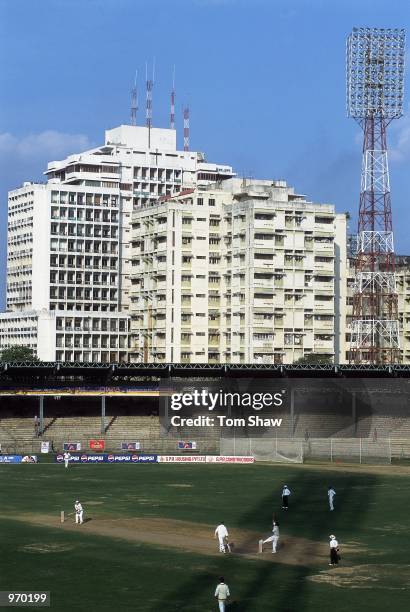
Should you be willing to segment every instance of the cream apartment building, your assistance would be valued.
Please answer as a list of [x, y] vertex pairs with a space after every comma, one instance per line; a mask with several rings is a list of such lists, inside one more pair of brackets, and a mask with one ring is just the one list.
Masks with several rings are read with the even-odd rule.
[[342, 347], [340, 341], [346, 318], [346, 215], [336, 214], [333, 205], [311, 203], [283, 181], [247, 181], [231, 179], [206, 187], [198, 187], [177, 197], [165, 197], [154, 206], [143, 206], [132, 213], [132, 229], [131, 304], [131, 338], [130, 357], [131, 361], [162, 362], [290, 363], [309, 353], [318, 353], [340, 360]]

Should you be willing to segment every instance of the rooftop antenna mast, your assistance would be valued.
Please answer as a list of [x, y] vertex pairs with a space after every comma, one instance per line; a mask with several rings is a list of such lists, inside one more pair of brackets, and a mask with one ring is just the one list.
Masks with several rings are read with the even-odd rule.
[[361, 183], [356, 251], [355, 256], [355, 280], [353, 292], [353, 311], [351, 327], [350, 362], [356, 364], [369, 364], [380, 365], [400, 362], [398, 303], [395, 279], [395, 262], [386, 133], [391, 120], [402, 117], [403, 111], [405, 33], [403, 29], [363, 28], [354, 28], [347, 40], [347, 114], [358, 122], [364, 132]]
[[188, 105], [186, 105], [183, 111], [183, 126], [184, 124], [183, 133], [183, 150], [185, 151], [189, 151], [190, 145], [190, 110]]
[[172, 89], [171, 93], [170, 114], [170, 129], [175, 129], [175, 66], [174, 64], [173, 71]]
[[153, 60], [152, 76], [152, 80], [148, 78], [148, 67], [146, 62], [146, 126], [148, 129], [148, 146], [150, 147], [151, 136], [152, 120], [152, 93], [155, 76], [155, 57]]
[[135, 74], [134, 85], [134, 86], [131, 91], [131, 125], [136, 127], [137, 123], [138, 100], [137, 81], [138, 71], [136, 70]]

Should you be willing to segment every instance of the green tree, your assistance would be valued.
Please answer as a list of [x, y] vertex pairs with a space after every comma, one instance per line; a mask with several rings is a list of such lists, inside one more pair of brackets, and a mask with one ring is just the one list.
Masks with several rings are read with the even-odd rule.
[[323, 355], [314, 353], [311, 353], [299, 358], [298, 360], [293, 363], [296, 365], [313, 365], [318, 364], [322, 365], [327, 364], [333, 364], [333, 361], [331, 357], [327, 355]]
[[33, 351], [30, 347], [22, 346], [13, 346], [6, 348], [1, 352], [0, 361], [8, 363], [15, 362], [25, 362], [36, 363], [40, 361]]

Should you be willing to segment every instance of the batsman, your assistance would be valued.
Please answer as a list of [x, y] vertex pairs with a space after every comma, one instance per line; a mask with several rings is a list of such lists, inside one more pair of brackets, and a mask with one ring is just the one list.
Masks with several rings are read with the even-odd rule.
[[226, 540], [226, 546], [229, 552], [231, 552], [230, 544], [228, 543], [228, 539], [229, 535], [226, 527], [223, 522], [215, 528], [215, 538], [218, 538], [219, 542], [219, 548], [220, 552], [225, 553], [225, 538]]
[[75, 503], [74, 507], [75, 511], [75, 523], [78, 524], [83, 524], [84, 511], [81, 503], [77, 500]]

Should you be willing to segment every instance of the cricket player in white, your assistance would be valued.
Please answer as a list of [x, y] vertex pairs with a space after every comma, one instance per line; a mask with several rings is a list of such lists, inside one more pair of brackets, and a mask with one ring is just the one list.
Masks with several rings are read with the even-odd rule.
[[75, 523], [77, 524], [81, 524], [83, 523], [83, 519], [84, 511], [82, 506], [80, 502], [77, 500], [74, 507], [75, 509]]
[[223, 577], [220, 577], [220, 582], [217, 586], [215, 592], [215, 597], [218, 601], [219, 608], [220, 612], [225, 612], [225, 608], [226, 602], [230, 594], [229, 587], [225, 583]]
[[329, 544], [330, 548], [330, 561], [329, 566], [333, 566], [338, 564], [339, 558], [338, 551], [339, 553], [339, 545], [335, 535], [331, 535], [329, 536], [330, 540]]
[[[225, 538], [228, 538], [229, 535], [227, 529], [224, 524], [225, 523], [220, 523], [215, 530], [215, 538], [218, 538], [219, 542], [219, 548], [220, 552], [225, 553]], [[229, 543], [228, 545], [228, 551], [229, 549]]]
[[284, 485], [282, 492], [282, 509], [288, 510], [289, 497], [291, 494], [291, 492], [287, 485]]
[[273, 535], [266, 539], [261, 542], [262, 545], [266, 543], [272, 542], [272, 554], [275, 554], [277, 551], [277, 547], [279, 539], [279, 526], [278, 524], [275, 520], [273, 523], [272, 533]]
[[334, 510], [334, 497], [336, 494], [336, 492], [332, 486], [329, 486], [328, 491], [328, 496], [330, 512]]
[[71, 458], [71, 456], [69, 452], [64, 452], [63, 459], [64, 457], [65, 468], [68, 468], [69, 466], [69, 461]]

